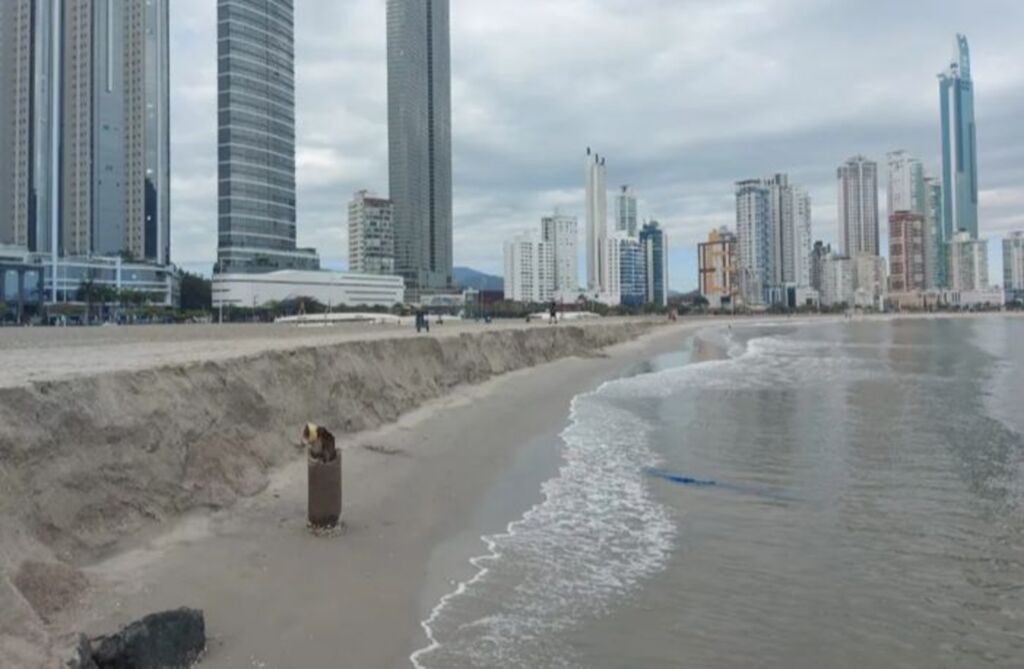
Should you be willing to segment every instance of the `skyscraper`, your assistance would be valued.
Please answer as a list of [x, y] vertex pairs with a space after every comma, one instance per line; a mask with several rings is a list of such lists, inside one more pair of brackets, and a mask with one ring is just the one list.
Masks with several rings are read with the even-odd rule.
[[978, 186], [976, 137], [973, 88], [968, 41], [966, 36], [958, 34], [953, 58], [946, 71], [939, 75], [940, 105], [942, 140], [944, 200], [943, 213], [943, 232], [948, 243], [958, 231], [965, 231], [976, 240], [978, 236]]
[[620, 303], [629, 306], [639, 306], [645, 303], [647, 291], [647, 278], [645, 249], [635, 236], [624, 230], [615, 232], [611, 238], [618, 244], [619, 284]]
[[793, 281], [794, 257], [794, 237], [795, 233], [793, 191], [786, 174], [776, 174], [763, 180], [763, 184], [768, 192], [770, 212], [770, 234], [768, 274], [768, 283], [775, 287]]
[[586, 194], [586, 237], [587, 289], [592, 292], [608, 292], [605, 278], [606, 273], [604, 263], [606, 253], [604, 241], [607, 237], [607, 195], [605, 159], [594, 153], [588, 146], [585, 164]]
[[556, 211], [552, 216], [542, 218], [542, 239], [553, 246], [555, 261], [554, 276], [555, 290], [559, 299], [574, 299], [574, 295], [578, 290], [578, 222], [576, 217], [562, 215]]
[[258, 273], [289, 269], [319, 269], [319, 261], [314, 250], [296, 248], [294, 41], [294, 0], [218, 0], [219, 230], [217, 273]]
[[631, 187], [627, 185], [622, 185], [615, 199], [616, 223], [616, 231], [620, 232], [624, 232], [631, 236], [636, 236], [638, 227], [637, 203], [637, 199]]
[[50, 252], [53, 239], [51, 231], [56, 222], [53, 205], [57, 184], [56, 173], [59, 157], [53, 153], [53, 137], [59, 115], [53, 104], [56, 90], [54, 47], [60, 48], [54, 41], [56, 21], [53, 0], [10, 0], [0, 3], [0, 92], [0, 156], [5, 157], [0, 163], [0, 243], [22, 246], [37, 252]]
[[646, 301], [660, 306], [667, 306], [668, 302], [669, 279], [668, 274], [668, 237], [657, 221], [650, 221], [643, 226], [639, 234], [639, 239], [644, 252], [644, 262], [647, 279]]
[[[0, 171], [0, 238], [41, 253], [55, 249], [66, 256], [123, 255], [164, 265], [170, 262], [169, 51], [168, 0], [126, 0], [101, 3], [84, 0], [12, 0], [5, 2], [0, 27], [0, 84], [5, 88], [0, 107], [0, 149], [12, 158]], [[56, 211], [61, 215], [59, 229], [54, 224]]]
[[794, 227], [793, 250], [794, 256], [791, 282], [800, 287], [811, 287], [812, 225], [812, 202], [810, 194], [802, 188], [795, 187], [793, 192], [794, 204]]
[[387, 0], [387, 46], [390, 197], [394, 205], [396, 268], [412, 291], [444, 289], [451, 285], [453, 257], [452, 246], [452, 189], [449, 0]]
[[862, 253], [878, 257], [880, 245], [879, 241], [877, 164], [862, 156], [854, 156], [837, 169], [838, 191], [839, 236], [841, 254], [854, 258]]
[[738, 249], [737, 254], [740, 291], [745, 302], [749, 304], [762, 304], [765, 300], [765, 290], [772, 281], [771, 269], [772, 255], [771, 239], [772, 219], [769, 190], [759, 179], [736, 182], [736, 224]]

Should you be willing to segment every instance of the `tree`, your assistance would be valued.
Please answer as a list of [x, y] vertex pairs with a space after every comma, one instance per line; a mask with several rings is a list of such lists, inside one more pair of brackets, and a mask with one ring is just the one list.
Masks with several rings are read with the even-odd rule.
[[80, 282], [76, 296], [77, 301], [84, 302], [86, 306], [85, 318], [87, 323], [91, 321], [92, 305], [97, 295], [97, 285], [91, 276], [88, 276]]
[[187, 272], [183, 272], [181, 279], [181, 309], [188, 311], [210, 311], [212, 307], [212, 281], [200, 275]]

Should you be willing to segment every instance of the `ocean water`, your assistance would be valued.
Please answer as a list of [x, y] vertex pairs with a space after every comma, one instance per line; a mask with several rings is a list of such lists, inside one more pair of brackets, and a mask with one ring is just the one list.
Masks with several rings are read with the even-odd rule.
[[486, 554], [474, 559], [475, 575], [446, 595], [423, 624], [431, 643], [411, 658], [417, 667], [1024, 667], [1024, 318], [985, 318], [788, 324], [707, 331], [668, 355], [574, 400], [570, 425], [561, 436], [561, 469], [543, 485], [542, 500], [501, 534], [485, 537]]

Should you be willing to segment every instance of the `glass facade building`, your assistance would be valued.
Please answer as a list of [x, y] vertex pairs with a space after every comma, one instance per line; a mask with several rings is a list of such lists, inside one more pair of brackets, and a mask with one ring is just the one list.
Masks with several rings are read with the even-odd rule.
[[639, 241], [629, 236], [627, 232], [618, 232], [625, 237], [617, 239], [619, 246], [620, 296], [620, 303], [627, 306], [639, 306], [645, 304], [647, 289], [647, 282], [646, 261], [643, 247]]
[[971, 75], [969, 47], [966, 36], [957, 34], [955, 55], [947, 70], [939, 75], [943, 166], [943, 224], [944, 242], [948, 242], [960, 231], [967, 232], [973, 240], [978, 238], [978, 190], [977, 157], [973, 86]]
[[170, 263], [169, 56], [169, 0], [128, 0], [100, 2], [85, 0], [8, 0], [0, 8], [0, 136], [0, 152], [12, 158], [0, 167], [0, 242], [63, 256], [124, 255], [155, 264]]
[[640, 232], [639, 239], [645, 255], [644, 261], [646, 273], [647, 285], [645, 295], [647, 302], [666, 307], [668, 303], [668, 241], [666, 233], [661, 229], [659, 223], [655, 221], [651, 221], [643, 226]]
[[450, 287], [453, 263], [450, 52], [448, 0], [387, 0], [387, 43], [390, 195], [394, 208], [395, 263], [397, 273], [405, 278], [407, 287], [414, 291], [445, 289]]
[[219, 208], [217, 273], [252, 273], [289, 269], [319, 270], [319, 261], [314, 250], [296, 248], [294, 39], [294, 0], [218, 0], [218, 104]]

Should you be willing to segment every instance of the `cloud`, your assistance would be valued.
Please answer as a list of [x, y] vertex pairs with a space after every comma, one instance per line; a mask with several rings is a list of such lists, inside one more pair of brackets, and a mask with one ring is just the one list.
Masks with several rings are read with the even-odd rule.
[[[850, 155], [863, 153], [882, 163], [887, 151], [903, 147], [921, 158], [934, 174], [939, 168], [938, 91], [935, 77], [952, 55], [955, 32], [966, 32], [971, 41], [977, 101], [982, 233], [993, 238], [1024, 225], [1024, 140], [1018, 117], [1024, 106], [1024, 45], [1017, 34], [1024, 21], [1024, 4], [1007, 0], [937, 0], [925, 11], [915, 2], [821, 0], [452, 0], [453, 137], [456, 263], [500, 272], [502, 240], [518, 230], [533, 228], [555, 207], [583, 218], [583, 150], [591, 145], [608, 158], [609, 186], [631, 183], [641, 199], [641, 216], [658, 218], [668, 229], [672, 245], [672, 286], [681, 290], [696, 286], [695, 247], [710, 228], [733, 221], [733, 182], [781, 170], [808, 188], [813, 198], [815, 237], [836, 239], [835, 168]], [[384, 0], [304, 1], [296, 2], [299, 244], [319, 246], [324, 258], [344, 257], [346, 204], [353, 191], [364, 188], [387, 194], [386, 42]], [[212, 262], [216, 254], [216, 11], [210, 0], [176, 0], [172, 4], [174, 258], [180, 262]]]

